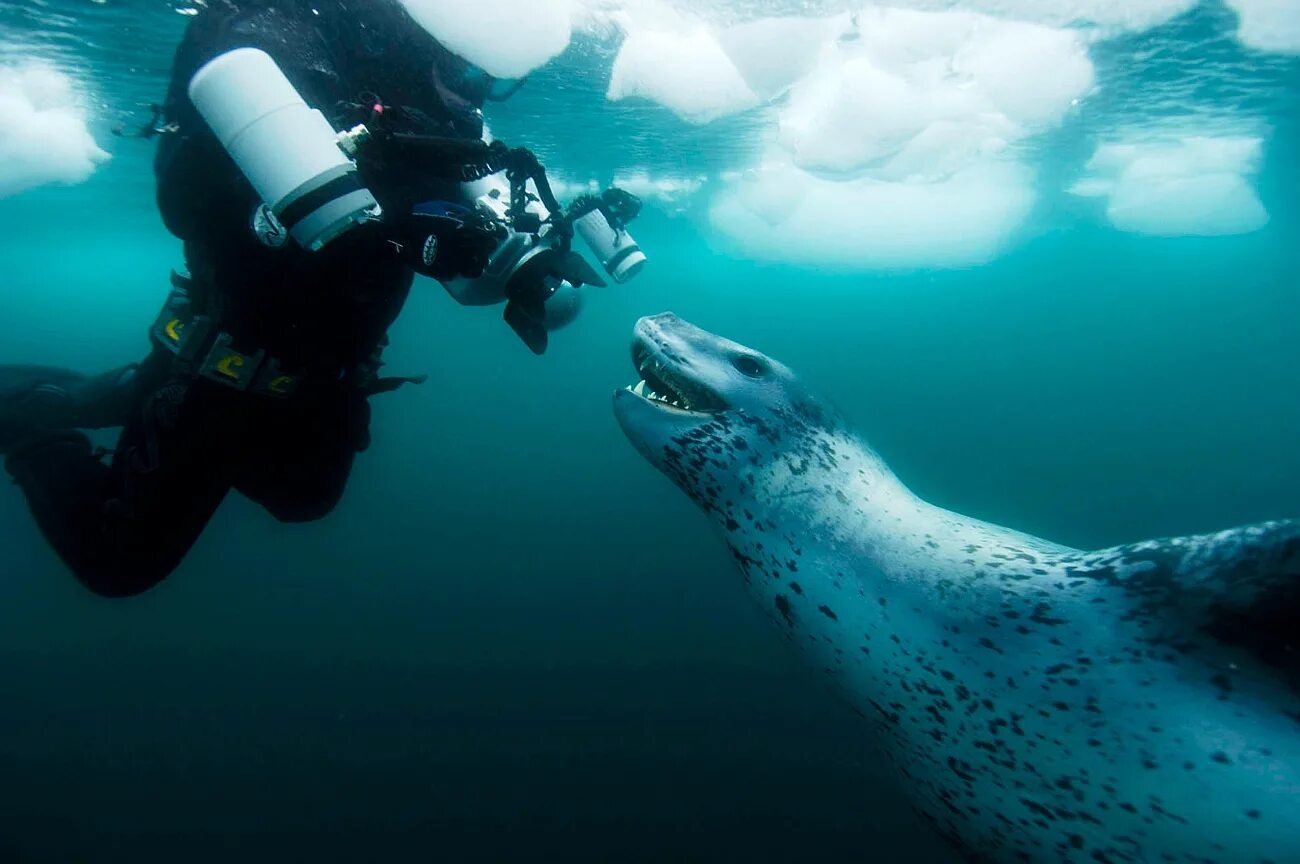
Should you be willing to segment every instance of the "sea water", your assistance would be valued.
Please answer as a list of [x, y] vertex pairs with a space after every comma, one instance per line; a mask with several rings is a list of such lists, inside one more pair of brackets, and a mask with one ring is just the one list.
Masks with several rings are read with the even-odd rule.
[[[524, 91], [487, 115], [496, 136], [537, 149], [565, 194], [617, 180], [647, 198], [636, 236], [653, 260], [635, 283], [591, 291], [585, 315], [533, 358], [492, 310], [458, 308], [436, 283], [420, 282], [393, 333], [388, 369], [430, 381], [375, 400], [374, 446], [359, 459], [344, 503], [324, 522], [288, 528], [232, 494], [183, 566], [157, 590], [130, 602], [105, 602], [84, 593], [42, 541], [15, 487], [0, 492], [0, 861], [956, 861], [909, 810], [858, 719], [797, 662], [749, 600], [706, 521], [626, 444], [610, 414], [610, 393], [634, 380], [627, 344], [637, 317], [667, 310], [778, 357], [831, 395], [910, 486], [935, 503], [1084, 548], [1300, 514], [1300, 206], [1300, 12], [1269, 0], [1028, 3], [625, 2], [454, 3], [410, 0], [415, 13], [483, 66], [533, 73]], [[137, 360], [181, 251], [154, 211], [150, 143], [112, 135], [113, 126], [140, 126], [163, 93], [172, 50], [195, 7], [150, 0], [2, 0], [0, 19], [0, 359], [95, 370]]]

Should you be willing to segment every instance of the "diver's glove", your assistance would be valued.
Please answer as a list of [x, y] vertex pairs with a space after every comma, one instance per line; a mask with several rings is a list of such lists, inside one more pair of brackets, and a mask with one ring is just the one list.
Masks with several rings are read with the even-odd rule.
[[444, 282], [459, 277], [474, 279], [482, 275], [492, 255], [507, 235], [506, 228], [475, 210], [447, 202], [438, 201], [418, 205], [399, 227], [398, 243], [404, 259], [418, 273]]

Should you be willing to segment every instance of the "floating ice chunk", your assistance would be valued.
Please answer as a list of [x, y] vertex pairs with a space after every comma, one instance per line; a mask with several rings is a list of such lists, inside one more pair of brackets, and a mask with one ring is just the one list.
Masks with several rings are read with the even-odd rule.
[[401, 0], [415, 20], [448, 49], [497, 78], [520, 78], [540, 67], [566, 49], [572, 36], [572, 21], [578, 10], [574, 0]]
[[[709, 179], [705, 176], [692, 177], [664, 175], [656, 176], [642, 169], [616, 175], [611, 184], [631, 193], [648, 203], [666, 206], [670, 209], [678, 209], [703, 190]], [[581, 181], [558, 175], [551, 175], [548, 179], [553, 192], [561, 202], [570, 202], [579, 197], [589, 195], [600, 195], [604, 188], [596, 179]]]
[[1250, 179], [1257, 172], [1262, 154], [1262, 140], [1256, 137], [1172, 137], [1168, 140], [1102, 144], [1089, 162], [1086, 175], [1071, 190], [1075, 195], [1107, 198], [1107, 218], [1120, 231], [1159, 236], [1211, 236], [1241, 234], [1260, 230], [1270, 219]]
[[1020, 139], [1057, 123], [1094, 86], [1094, 70], [1080, 33], [960, 11], [934, 12], [870, 8], [857, 16], [859, 38], [826, 45], [815, 70], [795, 86], [780, 117], [780, 142], [790, 150], [799, 166], [817, 172], [842, 173], [883, 170], [886, 177], [899, 177], [903, 162], [932, 175], [959, 169]]
[[827, 50], [832, 56], [817, 71], [795, 87], [788, 105], [780, 114], [780, 142], [791, 151], [797, 164], [807, 169], [828, 172], [851, 172], [868, 166], [902, 149], [940, 115], [965, 113], [925, 99], [923, 95], [902, 76], [878, 67], [866, 57], [849, 57], [840, 62], [833, 58], [841, 52], [838, 47]]
[[597, 181], [592, 179], [585, 182], [572, 180], [552, 174], [547, 177], [553, 193], [563, 205], [581, 196], [599, 194], [601, 189]]
[[1097, 28], [1106, 33], [1141, 32], [1162, 24], [1194, 8], [1202, 0], [964, 0], [959, 4], [946, 0], [896, 0], [891, 5], [927, 9], [951, 9], [955, 4], [971, 11], [1055, 26], [1088, 26]]
[[629, 31], [614, 64], [607, 96], [612, 101], [636, 97], [645, 98], [664, 106], [688, 122], [702, 124], [759, 105], [761, 101], [711, 31], [698, 22], [687, 31], [639, 27]]
[[1258, 50], [1281, 53], [1300, 53], [1300, 0], [1227, 0], [1227, 5], [1237, 11], [1240, 21], [1238, 37], [1243, 44]]
[[619, 175], [614, 178], [613, 185], [637, 196], [647, 203], [669, 212], [680, 212], [685, 210], [706, 185], [707, 178], [699, 177], [653, 176], [643, 170], [632, 173]]
[[749, 256], [823, 266], [880, 269], [972, 266], [992, 259], [1010, 244], [1036, 202], [1033, 171], [1017, 163], [1015, 145], [1058, 124], [1094, 88], [1095, 76], [1084, 33], [961, 10], [921, 11], [914, 9], [867, 7], [854, 16], [851, 27], [824, 31], [811, 70], [790, 88], [787, 103], [779, 109], [776, 142], [789, 155], [769, 157], [764, 167], [733, 182], [715, 200], [710, 211], [712, 226]]
[[48, 183], [73, 184], [82, 182], [92, 174], [96, 166], [110, 158], [96, 143], [87, 126], [87, 118], [80, 104], [71, 78], [52, 67], [39, 62], [17, 67], [0, 67], [0, 199]]
[[1035, 202], [1031, 171], [1013, 163], [987, 162], [964, 169], [940, 183], [887, 182], [870, 179], [834, 181], [818, 177], [787, 163], [768, 164], [736, 181], [714, 201], [710, 214], [711, 225], [748, 258], [848, 269], [906, 269], [962, 267], [984, 263], [998, 255], [1012, 239]]
[[851, 25], [851, 16], [844, 14], [825, 18], [791, 17], [767, 18], [726, 28], [717, 33], [717, 40], [753, 92], [762, 100], [769, 100], [782, 94], [813, 69], [824, 46], [847, 31]]
[[978, 91], [995, 110], [1014, 122], [1036, 130], [1059, 123], [1073, 106], [1094, 88], [1095, 72], [1084, 41], [1076, 31], [1003, 20], [995, 24], [986, 19], [972, 22], [969, 36], [954, 56], [953, 71], [961, 85]]
[[1001, 115], [989, 114], [974, 117], [934, 121], [904, 146], [869, 172], [869, 176], [883, 180], [922, 182], [938, 182], [971, 165], [1007, 154], [1011, 141], [1021, 137], [1022, 131]]

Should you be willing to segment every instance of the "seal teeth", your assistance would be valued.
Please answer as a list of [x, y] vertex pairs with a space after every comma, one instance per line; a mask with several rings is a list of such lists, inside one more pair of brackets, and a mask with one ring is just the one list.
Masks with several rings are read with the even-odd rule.
[[647, 357], [639, 366], [639, 371], [656, 382], [655, 386], [663, 387], [666, 392], [661, 394], [651, 387], [644, 378], [635, 385], [626, 389], [643, 398], [683, 411], [690, 411], [694, 410], [689, 400], [673, 381], [664, 364]]

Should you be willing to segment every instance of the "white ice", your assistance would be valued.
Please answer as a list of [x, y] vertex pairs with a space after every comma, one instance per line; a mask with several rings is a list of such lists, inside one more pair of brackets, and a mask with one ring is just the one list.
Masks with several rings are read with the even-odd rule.
[[655, 0], [625, 3], [619, 11], [604, 16], [624, 37], [615, 61], [608, 93], [611, 100], [639, 97], [658, 103], [691, 123], [705, 123], [752, 108], [783, 93], [812, 69], [823, 46], [848, 28], [848, 14], [825, 17], [768, 17], [729, 26], [714, 25], [704, 15]]
[[1056, 26], [1092, 26], [1107, 34], [1144, 31], [1164, 23], [1196, 7], [1202, 0], [965, 0], [956, 4], [950, 0], [899, 0], [891, 5], [936, 10], [956, 7], [997, 16]]
[[780, 117], [780, 139], [801, 167], [818, 172], [846, 173], [867, 170], [887, 179], [942, 178], [969, 164], [1002, 152], [1008, 145], [1055, 124], [1094, 87], [1093, 68], [1077, 32], [956, 11], [937, 13], [892, 9], [868, 9], [858, 16], [859, 39], [826, 45], [816, 70], [794, 87]]
[[579, 12], [577, 0], [401, 0], [415, 20], [450, 50], [494, 76], [501, 78], [522, 78], [565, 50], [571, 39], [573, 17]]
[[97, 145], [87, 126], [87, 118], [72, 78], [51, 66], [43, 63], [30, 63], [19, 66], [0, 67], [0, 198], [7, 197], [37, 186], [54, 183], [71, 185], [83, 181], [110, 155]]
[[814, 70], [793, 86], [784, 105], [777, 110], [776, 149], [767, 155], [764, 166], [735, 180], [711, 208], [712, 226], [748, 256], [871, 269], [969, 266], [990, 260], [1012, 243], [1037, 201], [1034, 172], [1023, 163], [1022, 148], [1031, 138], [1059, 124], [1094, 87], [1093, 67], [1080, 32], [961, 11], [930, 12], [870, 7], [856, 15], [856, 31], [822, 44]]
[[689, 209], [708, 182], [708, 178], [703, 176], [690, 177], [684, 176], [653, 176], [643, 171], [616, 175], [612, 184], [637, 196], [646, 202], [670, 214], [681, 213]]
[[1247, 46], [1262, 51], [1292, 54], [1300, 53], [1300, 0], [1227, 0], [1227, 5], [1236, 11], [1239, 17], [1238, 39]]
[[717, 41], [751, 90], [761, 99], [769, 100], [781, 95], [815, 68], [818, 57], [826, 44], [848, 31], [851, 25], [850, 15], [844, 14], [830, 17], [788, 17], [766, 18], [722, 28], [717, 33]]
[[[754, 257], [865, 268], [966, 266], [991, 259], [1021, 236], [1039, 195], [1034, 151], [1041, 136], [1062, 124], [1098, 88], [1089, 51], [1098, 41], [1159, 26], [1200, 6], [1203, 0], [887, 0], [885, 4], [833, 0], [404, 0], [419, 20], [450, 47], [496, 75], [517, 77], [562, 52], [575, 28], [617, 50], [607, 86], [609, 100], [639, 99], [658, 104], [690, 123], [705, 124], [755, 108], [750, 142], [757, 166], [716, 184], [701, 184], [684, 165], [682, 179], [667, 181], [633, 171], [620, 179], [635, 191], [674, 208], [708, 195], [711, 226], [728, 243]], [[1198, 132], [1157, 137], [1112, 132], [1072, 191], [1102, 199], [1107, 220], [1122, 230], [1152, 234], [1227, 234], [1255, 230], [1269, 219], [1253, 187], [1263, 146], [1260, 139], [1206, 127]], [[1300, 52], [1300, 0], [1224, 0], [1240, 17], [1238, 37], [1246, 46], [1269, 52]]]
[[1074, 194], [1105, 199], [1107, 219], [1120, 231], [1159, 236], [1217, 236], [1249, 233], [1265, 226], [1270, 219], [1251, 182], [1262, 160], [1262, 140], [1256, 136], [1225, 137], [1169, 136], [1153, 140], [1143, 134], [1130, 141], [1102, 144], [1087, 166], [1087, 175], [1073, 187]]
[[701, 24], [686, 32], [641, 28], [629, 32], [614, 63], [607, 96], [612, 101], [635, 97], [645, 98], [667, 107], [683, 119], [693, 123], [707, 123], [729, 114], [755, 107], [760, 104], [760, 100], [710, 30]]
[[740, 178], [715, 199], [709, 216], [713, 228], [738, 252], [755, 259], [849, 269], [906, 269], [973, 266], [993, 259], [1010, 243], [1035, 202], [1032, 172], [1017, 164], [992, 161], [966, 168], [937, 183], [912, 183], [859, 179], [840, 183], [811, 175], [788, 162], [775, 161]]

